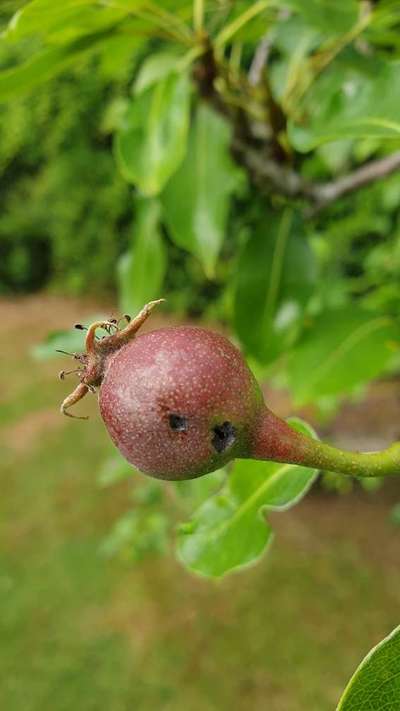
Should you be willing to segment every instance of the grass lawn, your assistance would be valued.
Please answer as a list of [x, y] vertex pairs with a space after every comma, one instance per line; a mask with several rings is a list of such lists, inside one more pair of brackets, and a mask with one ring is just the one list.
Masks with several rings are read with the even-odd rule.
[[55, 377], [65, 361], [40, 363], [31, 360], [28, 349], [50, 329], [83, 320], [90, 307], [81, 310], [78, 303], [46, 296], [0, 303], [2, 334], [0, 385], [1, 462], [0, 467], [0, 708], [8, 711], [124, 711], [132, 710], [209, 711], [264, 709], [271, 711], [332, 711], [345, 683], [364, 654], [400, 621], [400, 531], [388, 521], [388, 513], [400, 490], [396, 482], [371, 496], [358, 491], [343, 498], [315, 492], [294, 510], [273, 517], [277, 535], [270, 552], [256, 567], [217, 583], [191, 577], [170, 555], [134, 564], [101, 556], [100, 546], [113, 523], [127, 508], [130, 487], [135, 485], [135, 478], [104, 490], [97, 485], [97, 471], [111, 448], [92, 398], [81, 403], [91, 415], [89, 422], [75, 422], [58, 415], [58, 404], [69, 388]]

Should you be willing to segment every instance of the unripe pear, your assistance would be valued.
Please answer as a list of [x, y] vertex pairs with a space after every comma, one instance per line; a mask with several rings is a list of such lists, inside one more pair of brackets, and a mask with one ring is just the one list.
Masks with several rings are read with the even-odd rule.
[[251, 437], [255, 422], [263, 406], [263, 399], [258, 385], [238, 350], [223, 336], [205, 329], [190, 327], [165, 328], [139, 336], [120, 349], [108, 362], [99, 393], [100, 412], [114, 442], [126, 459], [143, 472], [159, 478], [172, 479], [186, 479], [200, 476], [221, 467], [233, 458], [246, 456], [249, 451]]
[[[147, 305], [132, 322], [127, 316], [127, 325], [121, 329], [116, 321], [94, 323], [88, 330], [86, 338], [86, 354], [73, 354], [81, 364], [79, 386], [62, 402], [61, 411], [70, 416], [69, 408], [91, 390], [99, 388], [100, 411], [111, 438], [126, 459], [138, 469], [151, 476], [168, 480], [190, 479], [201, 476], [221, 467], [236, 458], [266, 459], [364, 476], [378, 476], [400, 470], [399, 445], [394, 445], [383, 453], [367, 454], [345, 452], [310, 438], [294, 430], [265, 406], [261, 391], [239, 350], [224, 336], [206, 329], [188, 326], [164, 328], [137, 336], [137, 332], [159, 300]], [[109, 334], [98, 341], [95, 333], [98, 328], [104, 328]]]

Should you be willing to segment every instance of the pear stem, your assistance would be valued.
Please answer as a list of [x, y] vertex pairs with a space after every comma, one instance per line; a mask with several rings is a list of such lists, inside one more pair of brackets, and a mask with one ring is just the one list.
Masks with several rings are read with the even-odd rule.
[[307, 436], [294, 430], [265, 406], [256, 424], [254, 438], [252, 443], [250, 456], [255, 459], [264, 459], [287, 463], [291, 463], [317, 469], [335, 472], [358, 477], [380, 477], [390, 475], [400, 475], [400, 442], [396, 442], [383, 451], [368, 453], [345, 451]]

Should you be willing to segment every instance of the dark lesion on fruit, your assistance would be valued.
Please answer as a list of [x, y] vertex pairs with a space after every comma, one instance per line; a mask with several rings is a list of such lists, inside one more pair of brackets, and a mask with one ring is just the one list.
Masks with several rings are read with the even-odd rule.
[[187, 418], [181, 415], [171, 413], [168, 418], [170, 427], [173, 431], [182, 432], [186, 432], [188, 429], [188, 422]]
[[211, 441], [212, 445], [218, 453], [222, 453], [232, 446], [235, 441], [236, 437], [236, 430], [232, 423], [228, 421], [224, 421], [221, 425], [216, 425], [213, 429], [213, 436]]

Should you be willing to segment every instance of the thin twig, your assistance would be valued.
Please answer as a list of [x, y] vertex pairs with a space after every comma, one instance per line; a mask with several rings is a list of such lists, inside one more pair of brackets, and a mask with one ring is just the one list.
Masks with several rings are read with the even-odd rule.
[[269, 54], [272, 43], [272, 38], [269, 31], [263, 38], [257, 47], [254, 55], [251, 64], [248, 74], [248, 81], [251, 86], [256, 86], [260, 83], [263, 71], [268, 59]]
[[343, 195], [384, 177], [400, 169], [400, 151], [396, 152], [383, 158], [371, 161], [349, 174], [330, 182], [313, 186], [314, 200], [322, 206], [336, 200]]

